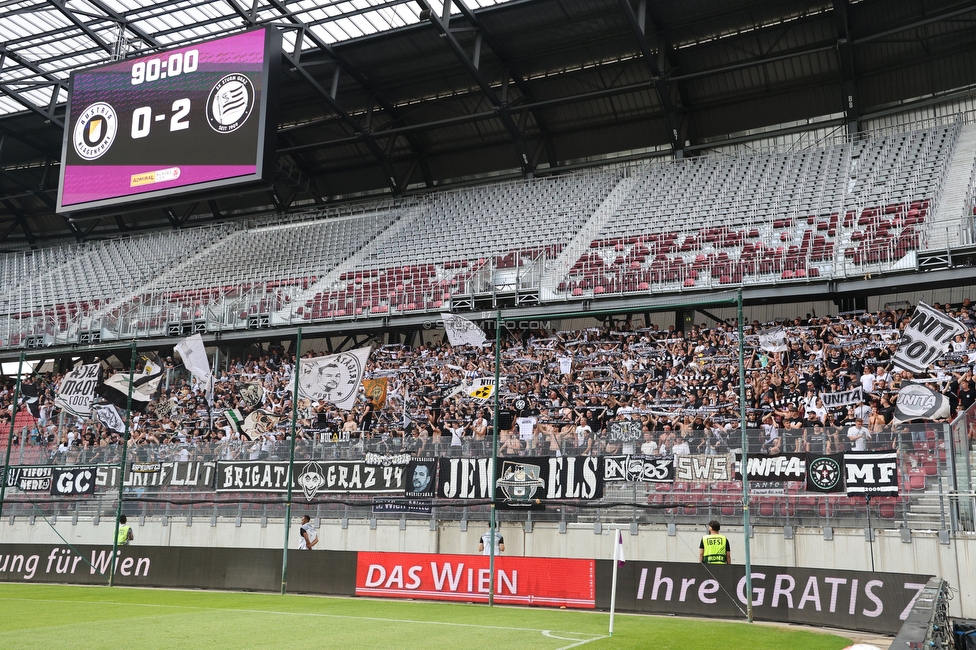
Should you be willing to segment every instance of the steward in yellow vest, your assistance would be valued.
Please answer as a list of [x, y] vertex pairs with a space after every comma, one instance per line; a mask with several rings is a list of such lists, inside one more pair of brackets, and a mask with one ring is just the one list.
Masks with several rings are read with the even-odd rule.
[[731, 564], [731, 552], [728, 540], [725, 536], [719, 534], [720, 524], [717, 520], [713, 520], [708, 523], [708, 535], [703, 537], [700, 544], [699, 557], [699, 561], [706, 564]]

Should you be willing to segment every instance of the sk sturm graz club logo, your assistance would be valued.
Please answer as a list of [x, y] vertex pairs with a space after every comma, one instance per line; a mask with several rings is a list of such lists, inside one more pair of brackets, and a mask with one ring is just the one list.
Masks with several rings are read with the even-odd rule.
[[248, 77], [242, 74], [237, 73], [226, 76], [219, 80], [209, 94], [207, 116], [211, 128], [218, 133], [229, 133], [235, 131], [244, 125], [252, 110], [254, 102], [254, 92], [253, 87]]
[[106, 103], [100, 102], [88, 106], [82, 113], [77, 122], [73, 131], [73, 144], [76, 152], [83, 160], [94, 160], [106, 153], [113, 143], [118, 131], [118, 119], [113, 107]]
[[540, 477], [540, 467], [536, 465], [506, 461], [502, 465], [500, 478], [496, 481], [496, 485], [510, 502], [530, 502], [534, 497], [538, 489], [544, 487], [544, 482]]
[[808, 468], [808, 472], [811, 482], [818, 488], [822, 490], [827, 491], [836, 487], [842, 475], [839, 463], [835, 459], [824, 457], [813, 460]]
[[321, 467], [317, 462], [309, 462], [304, 467], [301, 474], [297, 477], [297, 483], [302, 489], [307, 501], [311, 501], [320, 489], [324, 486], [325, 482]]

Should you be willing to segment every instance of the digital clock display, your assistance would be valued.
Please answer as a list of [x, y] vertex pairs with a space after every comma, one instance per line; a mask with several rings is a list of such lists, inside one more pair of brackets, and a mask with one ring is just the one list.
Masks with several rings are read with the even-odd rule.
[[266, 170], [265, 159], [273, 154], [276, 125], [269, 114], [272, 81], [279, 64], [281, 38], [276, 29], [264, 28], [147, 56], [133, 58], [89, 70], [73, 73], [61, 160], [58, 212], [75, 212], [172, 195], [254, 182], [263, 178]]

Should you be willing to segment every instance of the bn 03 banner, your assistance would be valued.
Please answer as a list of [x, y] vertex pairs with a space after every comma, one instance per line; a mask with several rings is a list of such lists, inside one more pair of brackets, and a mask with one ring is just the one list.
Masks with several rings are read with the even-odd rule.
[[[491, 583], [488, 555], [454, 555], [358, 552], [356, 596], [487, 602]], [[497, 556], [495, 560], [495, 603], [577, 608], [595, 608], [595, 560], [575, 559]]]

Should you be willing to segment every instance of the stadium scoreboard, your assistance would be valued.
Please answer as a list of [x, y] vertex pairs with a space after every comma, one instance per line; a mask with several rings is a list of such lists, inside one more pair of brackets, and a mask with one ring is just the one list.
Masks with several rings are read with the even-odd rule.
[[273, 161], [276, 131], [274, 86], [280, 65], [281, 37], [275, 28], [262, 28], [184, 47], [120, 61], [92, 69], [72, 73], [62, 150], [57, 212], [68, 213], [157, 198], [266, 181]]

